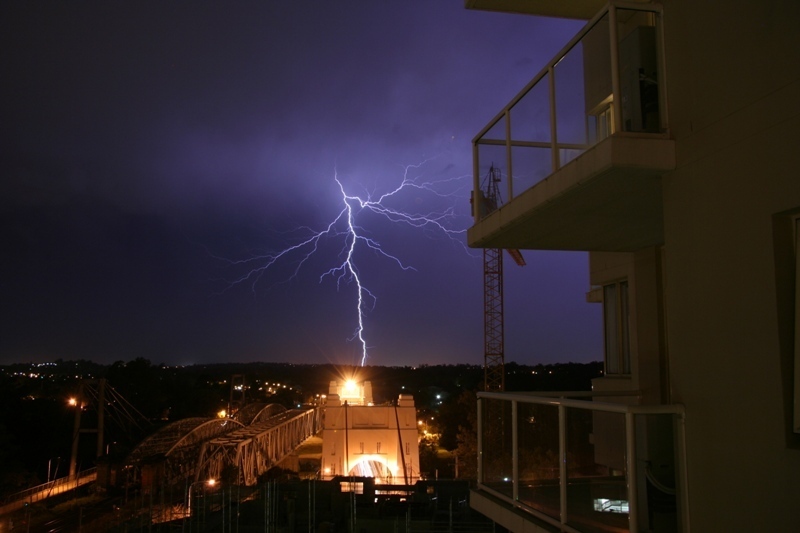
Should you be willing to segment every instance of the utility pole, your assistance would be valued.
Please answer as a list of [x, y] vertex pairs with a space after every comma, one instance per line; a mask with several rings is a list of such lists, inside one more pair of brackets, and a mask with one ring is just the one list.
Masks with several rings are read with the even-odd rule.
[[[70, 400], [70, 405], [74, 406], [75, 410], [72, 441], [72, 446], [69, 470], [69, 478], [72, 479], [77, 475], [77, 469], [78, 447], [81, 433], [97, 433], [97, 439], [96, 456], [99, 457], [103, 455], [104, 451], [104, 426], [106, 381], [105, 377], [98, 380], [81, 380], [79, 384], [78, 392], [76, 396]], [[82, 412], [87, 403], [86, 387], [96, 383], [97, 385], [97, 415], [98, 417], [96, 429], [83, 429], [81, 426]]]
[[228, 403], [227, 416], [231, 417], [237, 413], [246, 403], [246, 386], [244, 374], [233, 374], [231, 377], [230, 392], [229, 402]]
[[96, 457], [101, 457], [104, 453], [104, 421], [105, 399], [106, 378], [100, 378], [98, 384], [98, 401], [97, 410], [98, 416], [97, 439], [97, 444]]
[[[81, 416], [83, 408], [84, 388], [84, 382], [82, 379], [79, 384], [78, 392], [74, 400], [75, 411], [72, 440], [72, 446], [69, 470], [69, 479], [71, 480], [76, 477], [77, 469], [78, 443], [79, 443], [81, 424]], [[73, 405], [73, 401], [71, 399], [69, 404]]]

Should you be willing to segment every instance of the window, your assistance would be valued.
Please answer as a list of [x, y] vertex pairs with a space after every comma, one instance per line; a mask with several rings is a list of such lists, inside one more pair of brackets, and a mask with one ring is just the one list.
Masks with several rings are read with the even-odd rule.
[[631, 370], [630, 355], [629, 320], [629, 310], [628, 281], [622, 281], [603, 286], [604, 325], [605, 347], [605, 373], [609, 375], [630, 374]]
[[601, 102], [588, 113], [588, 141], [592, 144], [598, 143], [614, 134], [615, 130], [614, 123], [614, 104], [611, 94]]
[[610, 136], [614, 133], [613, 112], [613, 103], [609, 103], [596, 117], [596, 137], [598, 142], [603, 140]]
[[340, 492], [345, 493], [349, 493], [351, 492], [357, 494], [363, 494], [363, 482], [340, 482]]

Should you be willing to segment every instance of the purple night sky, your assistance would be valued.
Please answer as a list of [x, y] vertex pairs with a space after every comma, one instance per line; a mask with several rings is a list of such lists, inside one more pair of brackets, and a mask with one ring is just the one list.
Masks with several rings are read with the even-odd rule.
[[[342, 240], [326, 239], [292, 279], [302, 255], [287, 256], [253, 282], [229, 286], [244, 271], [231, 262], [297, 245], [312, 230], [323, 230], [344, 208], [335, 175], [351, 195], [383, 194], [400, 185], [405, 167], [426, 162], [408, 174], [424, 182], [437, 182], [440, 195], [412, 189], [391, 200], [393, 208], [416, 214], [455, 210], [447, 226], [454, 231], [468, 228], [472, 138], [580, 27], [580, 22], [465, 10], [461, 0], [412, 0], [399, 2], [277, 0], [266, 2], [4, 2], [0, 9], [1, 107], [0, 180], [0, 364], [82, 358], [107, 363], [139, 357], [172, 364], [248, 361], [356, 363], [361, 349], [351, 338], [357, 324], [355, 286], [319, 275], [341, 263]], [[414, 271], [363, 248], [355, 258], [363, 283], [378, 299], [364, 318], [371, 365], [483, 363], [482, 255], [438, 231], [391, 224], [372, 213], [361, 213], [360, 230]], [[524, 269], [506, 260], [506, 360], [527, 364], [602, 360], [601, 307], [585, 303], [588, 263], [586, 254], [526, 251]]]

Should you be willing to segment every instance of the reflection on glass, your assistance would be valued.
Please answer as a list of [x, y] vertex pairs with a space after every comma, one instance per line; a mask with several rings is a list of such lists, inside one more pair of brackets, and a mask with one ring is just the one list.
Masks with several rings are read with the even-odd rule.
[[565, 144], [586, 145], [585, 92], [583, 47], [580, 41], [554, 66], [556, 121], [557, 137], [559, 145]]
[[617, 12], [617, 35], [619, 42], [619, 62], [620, 102], [622, 114], [622, 131], [654, 133], [660, 131], [659, 114], [658, 76], [655, 15], [647, 12], [619, 8]]
[[627, 502], [625, 420], [623, 413], [599, 412], [573, 408], [566, 408], [567, 506], [568, 524], [584, 532], [599, 532], [628, 530]]
[[[505, 108], [503, 116], [476, 141], [476, 145], [497, 144], [505, 149], [503, 166], [510, 166], [505, 160], [511, 151], [511, 172], [517, 182], [513, 188], [513, 196], [517, 196], [581, 155], [584, 151], [619, 131], [642, 133], [659, 133], [664, 131], [661, 114], [662, 84], [662, 68], [659, 63], [660, 19], [656, 13], [644, 10], [613, 8], [616, 22], [612, 29], [610, 16], [607, 12], [591, 26], [585, 28], [569, 49], [552, 59], [522, 93]], [[488, 168], [490, 162], [479, 152], [479, 167]], [[532, 151], [549, 151], [548, 157], [528, 154]], [[617, 57], [612, 56], [612, 38], [617, 50]], [[530, 165], [531, 158], [538, 161], [534, 171]], [[548, 165], [538, 167], [540, 160]]]
[[560, 472], [559, 459], [559, 431], [558, 408], [554, 406], [519, 403], [517, 417], [519, 456], [519, 501], [528, 506], [554, 518], [558, 518], [560, 511], [560, 497], [559, 480]]
[[513, 172], [513, 192], [515, 196], [531, 187], [549, 175], [551, 171], [551, 151], [546, 148], [520, 147], [514, 147], [512, 150]]
[[510, 418], [511, 403], [496, 399], [482, 399], [482, 454], [483, 484], [508, 497], [513, 497], [512, 438], [512, 430]]
[[[678, 427], [675, 423], [677, 413], [641, 414], [618, 405], [595, 401], [557, 400], [551, 397], [524, 397], [516, 394], [514, 400], [481, 399], [482, 431], [481, 453], [483, 473], [481, 480], [483, 487], [513, 501], [514, 505], [555, 524], [562, 523], [582, 533], [627, 532], [635, 519], [637, 530], [655, 533], [676, 533], [681, 530], [678, 506], [680, 495], [676, 466], [679, 452], [675, 444]], [[517, 447], [515, 465], [513, 445], [515, 438]], [[515, 419], [511, 418], [514, 401], [516, 405]], [[647, 406], [630, 406], [635, 410]]]
[[515, 143], [524, 142], [532, 142], [549, 143], [551, 138], [550, 129], [550, 108], [549, 85], [549, 74], [545, 75], [511, 107], [511, 121], [512, 139]]

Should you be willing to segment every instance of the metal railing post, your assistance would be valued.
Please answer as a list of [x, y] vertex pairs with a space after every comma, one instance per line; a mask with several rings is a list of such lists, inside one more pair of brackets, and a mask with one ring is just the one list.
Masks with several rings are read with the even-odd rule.
[[510, 110], [506, 110], [505, 115], [506, 152], [507, 180], [507, 201], [511, 201], [513, 198], [513, 178], [512, 180], [513, 172], [512, 156], [511, 117]]
[[512, 400], [512, 407], [511, 411], [512, 423], [512, 480], [513, 484], [512, 491], [512, 495], [515, 502], [519, 500], [519, 460], [518, 437], [518, 421], [517, 417], [518, 403], [516, 400]]
[[472, 202], [473, 219], [476, 224], [480, 221], [480, 210], [481, 206], [480, 191], [479, 160], [479, 144], [473, 140], [473, 179]]
[[676, 487], [680, 492], [676, 502], [678, 509], [678, 518], [681, 532], [690, 532], [689, 513], [688, 477], [688, 470], [686, 456], [685, 413], [682, 412], [673, 418], [674, 422], [675, 433], [676, 471]]
[[629, 530], [633, 532], [638, 531], [638, 497], [636, 463], [636, 446], [634, 413], [630, 412], [625, 412], [625, 419], [626, 455], [627, 479], [627, 484], [629, 508]]
[[484, 480], [483, 475], [483, 420], [482, 411], [483, 405], [482, 400], [478, 397], [477, 404], [477, 444], [478, 448], [477, 467], [477, 479], [479, 484], [483, 484]]
[[612, 108], [614, 124], [613, 131], [620, 132], [624, 131], [622, 121], [622, 110], [621, 91], [619, 73], [619, 57], [618, 34], [616, 6], [610, 5], [608, 10], [609, 20], [609, 30], [611, 62], [612, 103]]
[[559, 435], [559, 488], [560, 510], [560, 518], [561, 524], [566, 524], [568, 516], [567, 497], [567, 476], [566, 453], [566, 414], [564, 405], [558, 404]]
[[663, 24], [663, 11], [659, 9], [655, 14], [655, 19], [657, 51], [658, 57], [657, 66], [659, 109], [659, 131], [664, 132], [669, 130], [669, 118], [666, 79], [666, 54], [664, 45]]
[[555, 78], [554, 66], [548, 66], [549, 88], [550, 124], [551, 144], [551, 157], [552, 171], [555, 172], [560, 166], [560, 159], [558, 151], [557, 136], [556, 98], [555, 89]]

